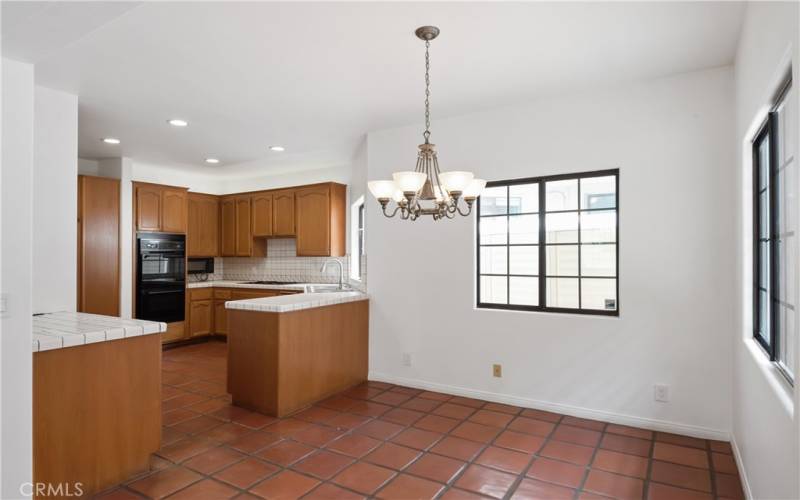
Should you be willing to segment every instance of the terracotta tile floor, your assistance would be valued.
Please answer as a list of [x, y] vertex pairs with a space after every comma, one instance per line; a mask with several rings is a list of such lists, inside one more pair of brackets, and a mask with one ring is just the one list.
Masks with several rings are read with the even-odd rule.
[[163, 355], [163, 448], [152, 457], [151, 470], [101, 495], [105, 498], [176, 498], [199, 499], [249, 498], [315, 498], [344, 499], [369, 497], [403, 499], [431, 498], [462, 499], [491, 497], [496, 498], [586, 499], [601, 498], [664, 500], [727, 498], [740, 500], [743, 496], [730, 444], [628, 427], [370, 381], [281, 420], [233, 407], [225, 390], [226, 346], [218, 341], [167, 350]]

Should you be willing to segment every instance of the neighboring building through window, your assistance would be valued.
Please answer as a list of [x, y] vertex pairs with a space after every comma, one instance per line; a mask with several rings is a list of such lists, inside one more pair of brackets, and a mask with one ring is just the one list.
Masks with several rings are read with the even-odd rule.
[[484, 308], [618, 315], [618, 169], [595, 172], [490, 182], [478, 201], [477, 307]]
[[773, 108], [753, 141], [753, 296], [753, 336], [789, 380], [793, 382], [796, 365], [795, 357], [797, 337], [797, 302], [796, 293], [798, 276], [797, 259], [797, 164], [796, 155], [797, 111], [796, 93], [789, 81], [783, 88]]

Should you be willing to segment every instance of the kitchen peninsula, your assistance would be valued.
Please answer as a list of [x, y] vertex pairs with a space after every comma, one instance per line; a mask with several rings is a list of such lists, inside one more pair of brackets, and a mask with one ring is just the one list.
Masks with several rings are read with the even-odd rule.
[[166, 331], [166, 323], [138, 320], [129, 320], [86, 313], [60, 312], [35, 316], [33, 320], [33, 477], [36, 484], [80, 484], [84, 494], [91, 495], [148, 469], [150, 454], [159, 449], [161, 436], [161, 333]]
[[228, 342], [228, 389], [235, 405], [279, 417], [285, 416], [326, 397], [366, 380], [368, 368], [368, 344], [369, 304], [367, 295], [357, 291], [336, 291], [319, 293], [307, 293], [227, 302]]

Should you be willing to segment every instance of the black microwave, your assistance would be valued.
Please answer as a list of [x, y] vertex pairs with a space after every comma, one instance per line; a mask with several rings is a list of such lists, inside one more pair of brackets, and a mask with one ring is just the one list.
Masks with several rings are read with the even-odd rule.
[[214, 274], [214, 258], [188, 258], [187, 269], [188, 274]]

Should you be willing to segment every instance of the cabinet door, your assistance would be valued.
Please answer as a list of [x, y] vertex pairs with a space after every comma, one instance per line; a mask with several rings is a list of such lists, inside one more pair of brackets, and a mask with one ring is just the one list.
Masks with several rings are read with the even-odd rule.
[[297, 256], [330, 256], [330, 191], [329, 186], [325, 185], [297, 189], [296, 194]]
[[181, 189], [163, 188], [162, 193], [161, 220], [161, 230], [165, 232], [182, 233], [186, 233], [187, 217], [187, 194], [186, 190]]
[[252, 252], [251, 214], [250, 197], [238, 197], [236, 200], [236, 256], [250, 256]]
[[295, 236], [295, 195], [294, 190], [281, 190], [273, 193], [273, 234], [276, 236]]
[[225, 308], [225, 304], [226, 300], [214, 300], [214, 312], [213, 316], [214, 322], [214, 331], [216, 334], [227, 335], [227, 313]]
[[217, 197], [213, 196], [189, 193], [188, 200], [187, 257], [214, 257], [219, 255], [219, 205]]
[[221, 201], [221, 218], [220, 222], [221, 226], [221, 252], [222, 256], [236, 256], [236, 201], [232, 198], [226, 198]]
[[213, 300], [200, 300], [190, 302], [189, 327], [189, 333], [191, 337], [210, 334], [212, 332], [213, 318]]
[[257, 237], [273, 236], [273, 198], [272, 194], [266, 193], [259, 193], [251, 196], [252, 214], [252, 236]]
[[157, 186], [141, 185], [136, 186], [136, 212], [137, 230], [144, 231], [161, 231], [161, 205], [162, 201], [161, 188]]

